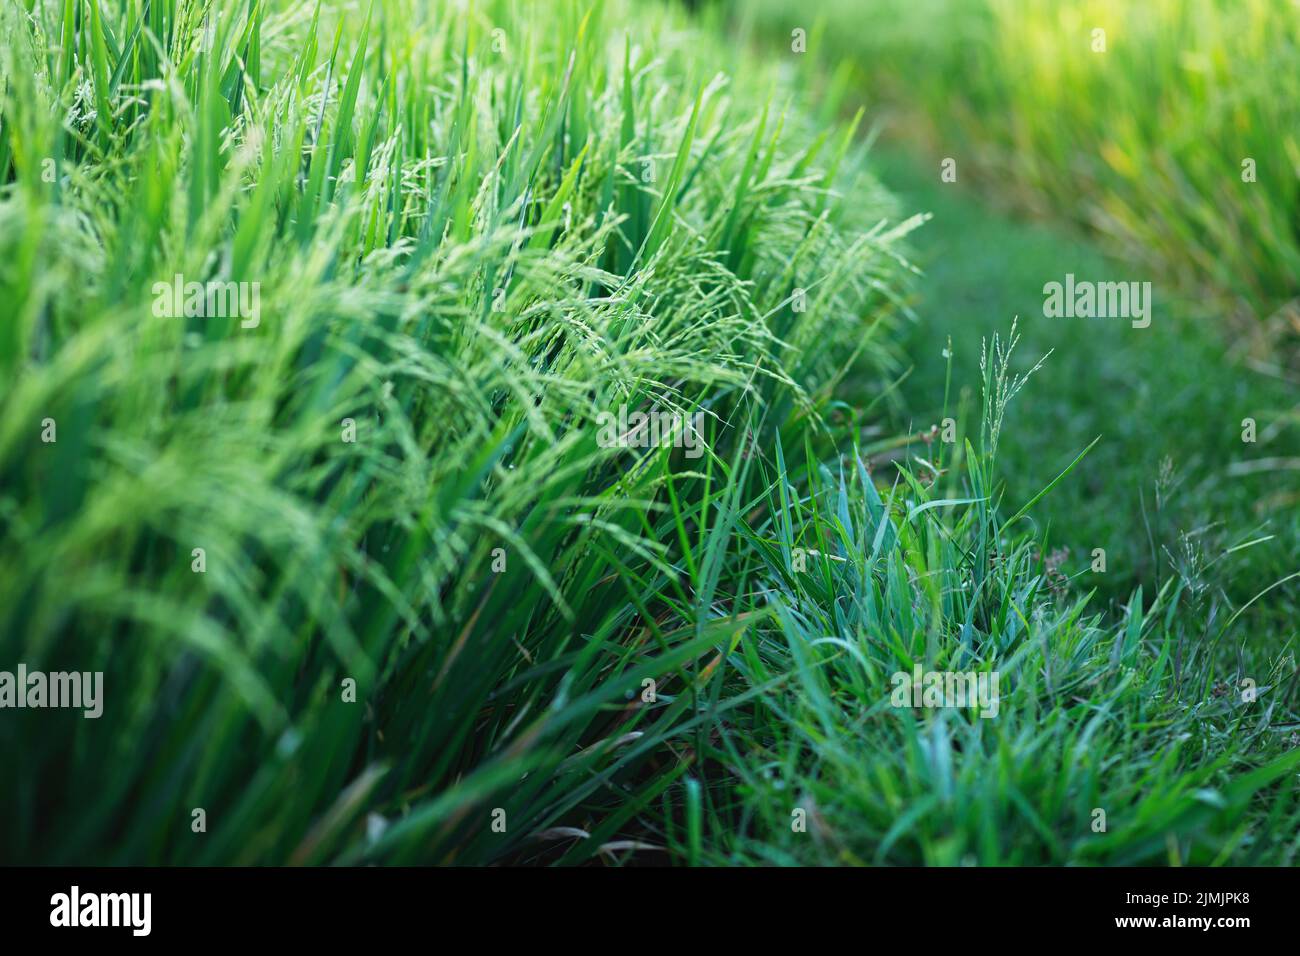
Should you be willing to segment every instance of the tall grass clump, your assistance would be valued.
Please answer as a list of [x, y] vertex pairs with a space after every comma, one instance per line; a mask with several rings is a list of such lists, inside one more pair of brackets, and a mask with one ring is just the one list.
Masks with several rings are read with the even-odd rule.
[[[1042, 496], [1070, 479], [1086, 448], [1027, 501], [1007, 500], [996, 457], [1003, 414], [1026, 378], [1012, 371], [1015, 330], [1007, 341], [994, 338], [984, 357], [980, 434], [958, 447], [914, 457], [883, 482], [858, 452], [829, 460], [779, 447], [767, 475], [769, 492], [740, 537], [764, 611], [744, 649], [730, 659], [740, 690], [757, 704], [716, 732], [714, 747], [736, 771], [737, 785], [718, 788], [706, 814], [708, 859], [722, 863], [830, 865], [1144, 865], [1293, 864], [1300, 849], [1295, 659], [1282, 647], [1257, 653], [1221, 588], [1228, 570], [1248, 543], [1214, 551], [1187, 536], [1170, 551], [1166, 578], [1153, 595], [1137, 586], [1119, 615], [1104, 616], [1023, 520]], [[981, 680], [990, 697], [916, 701], [908, 684], [918, 674]]]
[[[60, 711], [6, 711], [0, 746], [15, 771], [0, 797], [0, 856], [8, 862], [149, 863], [497, 862], [618, 860], [668, 847], [639, 840], [644, 815], [692, 766], [682, 741], [697, 732], [709, 682], [710, 666], [745, 627], [727, 597], [739, 586], [727, 556], [751, 455], [781, 426], [818, 434], [831, 387], [850, 364], [878, 377], [891, 368], [892, 301], [906, 269], [897, 246], [908, 227], [864, 168], [852, 127], [817, 126], [759, 58], [734, 59], [670, 8], [621, 2], [427, 4], [408, 0], [313, 5], [262, 0], [28, 0], [3, 6], [0, 58], [0, 659], [6, 667], [104, 672], [104, 716], [92, 721]], [[596, 422], [619, 407], [699, 414], [707, 450], [607, 447]], [[160, 315], [159, 298], [178, 275], [186, 282], [257, 283], [258, 315]], [[658, 681], [657, 704], [642, 704], [644, 681]]]

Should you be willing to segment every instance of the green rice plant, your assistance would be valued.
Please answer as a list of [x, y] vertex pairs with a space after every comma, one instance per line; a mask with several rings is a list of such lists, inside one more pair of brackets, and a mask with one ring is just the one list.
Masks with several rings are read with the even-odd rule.
[[[728, 553], [747, 485], [744, 451], [782, 427], [816, 428], [832, 387], [850, 365], [886, 375], [908, 227], [864, 168], [852, 126], [822, 127], [795, 104], [776, 71], [749, 57], [721, 73], [723, 44], [670, 9], [613, 2], [427, 4], [403, 0], [317, 5], [259, 0], [27, 0], [0, 16], [0, 662], [104, 674], [104, 716], [92, 721], [58, 711], [4, 711], [0, 749], [16, 771], [0, 798], [0, 858], [13, 863], [573, 862], [646, 855], [644, 815], [692, 766], [675, 748], [698, 732], [711, 663], [748, 625], [721, 605], [738, 585]], [[708, 454], [605, 446], [596, 422], [618, 406], [702, 414]], [[239, 310], [212, 315], [190, 284], [238, 291]], [[647, 678], [665, 690], [652, 707], [637, 699]], [[712, 696], [707, 713], [739, 707]]]

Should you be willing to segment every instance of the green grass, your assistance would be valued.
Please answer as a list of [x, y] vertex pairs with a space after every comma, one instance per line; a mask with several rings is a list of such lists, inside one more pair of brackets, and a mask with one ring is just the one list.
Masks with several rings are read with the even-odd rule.
[[[963, 387], [977, 382], [981, 342], [1019, 315], [1022, 365], [1051, 354], [1009, 415], [1000, 450], [1000, 466], [1012, 501], [1026, 501], [1078, 451], [1100, 435], [1101, 439], [1068, 480], [1056, 488], [1032, 511], [1045, 547], [1071, 552], [1062, 569], [1109, 600], [1123, 600], [1140, 583], [1158, 586], [1168, 573], [1169, 554], [1183, 556], [1185, 543], [1201, 561], [1244, 542], [1267, 538], [1217, 569], [1216, 579], [1238, 605], [1300, 566], [1300, 518], [1295, 491], [1270, 463], [1300, 460], [1300, 433], [1288, 415], [1295, 393], [1288, 383], [1225, 351], [1219, 331], [1196, 316], [1195, 304], [1173, 297], [1156, 298], [1150, 328], [1136, 329], [1123, 320], [1044, 318], [1042, 285], [1071, 271], [1080, 277], [1139, 278], [1133, 267], [1107, 258], [1088, 241], [1045, 225], [1020, 222], [991, 212], [968, 185], [940, 182], [937, 160], [894, 149], [878, 154], [881, 174], [907, 205], [934, 217], [915, 237], [917, 263], [925, 272], [914, 323], [903, 341], [916, 369], [901, 383], [900, 427], [916, 433], [940, 421], [945, 390], [959, 403]], [[1255, 625], [1275, 634], [1294, 634], [1294, 603], [1276, 599], [1260, 609]], [[1241, 421], [1249, 416], [1259, 423], [1260, 441], [1243, 444]], [[958, 435], [974, 426], [976, 402], [968, 396]], [[1107, 550], [1106, 574], [1091, 572], [1093, 548]], [[952, 370], [941, 355], [951, 342]]]
[[[1085, 243], [989, 213], [968, 191], [938, 182], [932, 165], [889, 151], [880, 172], [908, 204], [935, 217], [914, 239], [925, 271], [907, 350], [918, 367], [900, 386], [907, 432], [954, 414], [960, 440], [978, 441], [983, 419], [980, 358], [1004, 315], [1020, 313], [1023, 336], [1007, 368], [1021, 376], [1051, 352], [1008, 407], [996, 454], [965, 463], [960, 448], [914, 442], [906, 448], [909, 471], [932, 478], [948, 499], [984, 495], [994, 474], [1005, 479], [1000, 516], [976, 507], [949, 523], [904, 520], [930, 492], [907, 476], [896, 486], [898, 541], [879, 557], [871, 485], [850, 463], [811, 480], [801, 501], [774, 503], [771, 535], [796, 527], [790, 540], [835, 556], [807, 575], [794, 575], [759, 534], [752, 543], [765, 554], [780, 625], [764, 637], [767, 652], [736, 663], [769, 708], [719, 748], [743, 766], [743, 801], [717, 830], [721, 861], [881, 864], [1294, 864], [1297, 820], [1294, 633], [1297, 530], [1293, 513], [1255, 506], [1275, 493], [1267, 476], [1231, 475], [1232, 464], [1248, 459], [1236, 431], [1197, 411], [1237, 400], [1261, 409], [1283, 399], [1274, 381], [1244, 368], [1221, 368], [1213, 332], [1160, 310], [1150, 329], [1041, 318], [1041, 275], [1063, 262], [1120, 275]], [[927, 670], [1000, 671], [1004, 703], [995, 719], [949, 710], [924, 721], [889, 707], [890, 675], [919, 663]], [[1269, 688], [1273, 711], [1242, 699], [1243, 678]], [[1107, 548], [1106, 574], [1092, 571], [1093, 546]], [[1086, 448], [1087, 454], [1040, 500], [1037, 495]], [[1034, 533], [1009, 521], [1027, 502]], [[793, 810], [807, 811], [807, 832], [791, 831]], [[1106, 812], [1107, 832], [1092, 830], [1096, 809]]]
[[[1154, 596], [1136, 590], [1119, 619], [1106, 620], [1048, 567], [1030, 541], [1014, 537], [1006, 513], [991, 506], [991, 457], [967, 445], [962, 471], [974, 505], [956, 505], [950, 522], [922, 509], [935, 500], [913, 476], [904, 473], [882, 501], [863, 469], [820, 470], [799, 500], [773, 495], [768, 523], [755, 527], [748, 543], [756, 553], [773, 618], [755, 647], [733, 662], [747, 686], [762, 690], [762, 705], [738, 727], [718, 728], [718, 759], [741, 769], [740, 795], [716, 809], [711, 836], [717, 862], [888, 865], [1291, 864], [1300, 846], [1294, 835], [1300, 812], [1294, 781], [1300, 757], [1272, 706], [1245, 702], [1236, 688], [1246, 672], [1273, 688], [1295, 676], [1282, 662], [1234, 672], [1231, 647], [1240, 637], [1213, 596], [1186, 577], [1173, 578]], [[1001, 707], [989, 718], [974, 708], [919, 712], [891, 707], [892, 674], [922, 669], [999, 674]], [[790, 573], [789, 548], [815, 544], [820, 555], [807, 574]]]
[[[235, 2], [126, 4], [111, 16], [84, 2], [6, 11], [1, 300], [5, 303], [0, 596], [4, 660], [34, 668], [104, 670], [108, 701], [101, 721], [7, 711], [0, 732], [24, 772], [5, 793], [4, 858], [48, 862], [502, 861], [550, 852], [549, 828], [581, 818], [615, 832], [687, 768], [658, 756], [693, 724], [689, 694], [659, 709], [625, 705], [647, 675], [695, 688], [702, 667], [740, 628], [726, 609], [722, 557], [742, 485], [725, 458], [688, 459], [598, 447], [596, 415], [619, 405], [700, 410], [718, 456], [789, 421], [815, 422], [830, 386], [852, 360], [878, 371], [890, 365], [890, 299], [902, 276], [891, 202], [863, 172], [850, 127], [828, 130], [793, 110], [771, 71], [747, 62], [745, 84], [717, 73], [719, 42], [690, 30], [680, 15], [613, 4], [480, 4], [469, 14], [395, 1], [327, 8]], [[154, 317], [151, 289], [173, 277], [261, 282], [261, 320]], [[594, 858], [606, 840], [591, 838], [569, 857]], [[191, 832], [192, 809], [207, 811], [207, 833]], [[44, 419], [57, 423], [57, 442], [41, 442]], [[505, 834], [490, 828], [495, 808], [508, 814]], [[356, 704], [343, 701], [343, 680], [357, 682]]]
[[[0, 710], [0, 754], [18, 771], [0, 793], [0, 860], [13, 863], [346, 864], [1290, 862], [1296, 851], [1294, 660], [1243, 632], [1268, 615], [1225, 571], [1279, 548], [1245, 547], [1242, 526], [1198, 538], [1206, 567], [1169, 562], [1124, 536], [1105, 583], [1066, 577], [1049, 552], [1081, 485], [1166, 426], [1139, 422], [1071, 464], [1092, 439], [1089, 379], [1057, 404], [1079, 421], [1034, 435], [1017, 416], [1053, 423], [1033, 398], [1058, 357], [1024, 380], [1044, 333], [1031, 322], [1014, 357], [1005, 338], [1025, 274], [918, 240], [933, 277], [917, 279], [908, 242], [928, 205], [931, 235], [979, 216], [911, 186], [901, 202], [882, 187], [856, 121], [841, 122], [848, 86], [810, 103], [804, 78], [673, 7], [625, 2], [344, 3], [33, 0], [0, 11], [0, 667], [104, 672], [104, 716], [57, 710]], [[916, 665], [1002, 674], [1000, 716], [890, 708], [890, 674]], [[605, 447], [597, 422], [620, 407], [702, 414], [707, 451]], [[156, 285], [184, 279], [260, 283], [260, 318], [156, 315]], [[989, 279], [990, 309], [938, 360], [947, 332], [934, 316], [979, 273]], [[916, 445], [915, 429], [949, 413], [960, 419], [960, 442]], [[1101, 518], [1063, 532], [1084, 542], [1121, 524]], [[1261, 687], [1257, 702], [1236, 693], [1246, 675]]]

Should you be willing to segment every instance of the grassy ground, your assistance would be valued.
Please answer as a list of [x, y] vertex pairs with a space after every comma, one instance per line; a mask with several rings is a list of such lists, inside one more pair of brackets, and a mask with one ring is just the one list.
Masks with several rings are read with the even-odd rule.
[[[1075, 591], [1097, 591], [1092, 608], [1103, 612], [1076, 638], [1058, 624], [1031, 630], [1072, 650], [1097, 642], [1071, 660], [1071, 673], [1088, 691], [1019, 725], [1015, 717], [972, 727], [934, 722], [929, 739], [891, 725], [872, 709], [882, 691], [852, 665], [807, 667], [789, 642], [800, 688], [777, 706], [767, 730], [782, 743], [755, 762], [747, 782], [770, 810], [795, 776], [803, 805], [816, 808], [816, 849], [791, 836], [782, 815], [747, 806], [768, 825], [764, 840], [739, 844], [740, 857], [880, 862], [1291, 862], [1297, 846], [1286, 834], [1296, 811], [1295, 774], [1252, 798], [1250, 811], [1213, 820], [1193, 804], [1224, 808], [1220, 798], [1271, 753], [1288, 764], [1295, 744], [1295, 630], [1297, 550], [1295, 381], [1277, 362], [1259, 360], [1220, 307], [1256, 278], [1247, 274], [1195, 301], [1160, 283], [1152, 327], [1138, 330], [1123, 321], [1047, 319], [1043, 314], [1043, 284], [1073, 272], [1080, 278], [1138, 280], [1178, 242], [1148, 242], [1140, 264], [1114, 261], [1074, 230], [1099, 223], [1085, 211], [1136, 199], [1178, 204], [1158, 177], [1118, 188], [1103, 176], [1076, 181], [1077, 215], [1069, 212], [1068, 172], [1050, 163], [1051, 125], [1033, 122], [1031, 99], [1047, 95], [1034, 82], [1000, 91], [1020, 121], [1009, 131], [970, 106], [962, 65], [945, 72], [923, 54], [936, 44], [957, 59], [975, 57], [961, 45], [986, 26], [975, 5], [942, 14], [945, 30], [932, 30], [936, 5], [914, 5], [868, 36], [851, 28], [860, 12], [805, 25], [809, 11], [770, 4], [786, 14], [769, 39], [776, 56], [787, 56], [789, 26], [810, 25], [807, 56], [789, 62], [814, 77], [812, 90], [851, 87], [892, 118], [898, 145], [877, 156], [884, 179], [909, 208], [935, 215], [913, 239], [925, 277], [917, 286], [916, 322], [905, 349], [915, 369], [898, 388], [896, 427], [916, 434], [952, 413], [962, 438], [979, 430], [982, 341], [1018, 316], [1022, 341], [1013, 367], [1022, 371], [1052, 352], [1009, 409], [993, 472], [1006, 479], [1007, 503], [1016, 509], [1098, 438], [1069, 476], [1032, 507], [1035, 553], [1047, 553], [1045, 578], [1067, 575]], [[1279, 716], [1271, 732], [1252, 738], [1221, 709], [1249, 673], [1268, 674]], [[845, 633], [841, 594], [802, 595], [800, 618], [786, 634]], [[1150, 632], [1130, 674], [1142, 689], [1107, 697], [1104, 676], [1127, 657], [1125, 633], [1141, 609]], [[1118, 805], [1133, 812], [1124, 834], [1104, 840], [1085, 832], [1083, 808]], [[1082, 82], [1052, 87], [1069, 115], [1084, 115], [1107, 99]], [[964, 157], [959, 183], [942, 183], [936, 141]], [[1004, 210], [1025, 208], [1059, 216], [1056, 228], [1014, 220]], [[1049, 686], [1060, 663], [1021, 646]], [[908, 446], [914, 467], [935, 461], [933, 439]], [[1065, 37], [1045, 30], [1035, 40], [1047, 61]], [[1094, 759], [1111, 769], [1111, 779], [1093, 789], [1087, 767]], [[1138, 75], [1120, 70], [1108, 79], [1134, 93]], [[1242, 418], [1260, 425], [1259, 443], [1242, 442]], [[916, 84], [891, 67], [927, 65]], [[949, 495], [971, 490], [967, 481], [938, 479]], [[1094, 547], [1106, 549], [1106, 572], [1094, 571]], [[998, 14], [1016, 17], [1016, 4], [1000, 4]], [[1199, 214], [1186, 207], [1158, 221]], [[1280, 198], [1266, 215], [1288, 208]], [[1089, 743], [1071, 750], [1076, 733]]]
[[[900, 545], [900, 572], [892, 567], [871, 587], [875, 547], [842, 548], [850, 567], [829, 567], [815, 585], [788, 574], [772, 587], [782, 594], [781, 630], [770, 639], [779, 665], [739, 664], [755, 685], [786, 688], [763, 697], [770, 710], [728, 748], [745, 754], [741, 827], [718, 824], [727, 862], [991, 864], [1292, 863], [1300, 849], [1295, 747], [1294, 581], [1251, 599], [1298, 568], [1295, 517], [1266, 474], [1234, 474], [1234, 465], [1254, 457], [1240, 439], [1242, 407], [1275, 422], [1289, 394], [1277, 380], [1225, 359], [1217, 330], [1184, 303], [1161, 303], [1147, 330], [1124, 323], [1043, 318], [1042, 283], [1063, 268], [1085, 275], [1124, 276], [1087, 241], [1010, 218], [960, 186], [940, 183], [937, 164], [896, 149], [876, 155], [883, 178], [908, 206], [934, 215], [912, 239], [925, 274], [914, 305], [917, 321], [905, 345], [916, 366], [900, 387], [905, 431], [921, 431], [944, 416], [944, 394], [966, 393], [957, 436], [979, 442], [983, 345], [1017, 314], [1022, 338], [1009, 366], [1023, 373], [1051, 352], [1008, 408], [995, 459], [947, 454], [955, 473], [935, 482], [950, 495], [977, 495], [995, 475], [1006, 480], [1003, 515], [1029, 501], [1099, 435], [1085, 459], [1030, 510], [1037, 533], [992, 555], [1008, 527], [976, 510], [961, 516], [936, 543], [924, 533]], [[991, 720], [945, 715], [918, 722], [885, 705], [887, 674], [918, 662], [930, 668], [998, 670], [1012, 685], [1004, 712]], [[852, 496], [829, 477], [789, 524], [833, 525]], [[1241, 680], [1252, 675], [1269, 687], [1275, 711], [1244, 704]], [[923, 475], [937, 458], [938, 441], [911, 445], [913, 467]], [[972, 593], [984, 565], [999, 569], [987, 587], [1000, 598], [991, 607]], [[1273, 428], [1271, 454], [1291, 453], [1286, 428]], [[1106, 573], [1092, 571], [1092, 547], [1107, 550]], [[791, 831], [791, 813], [807, 813], [809, 835]], [[916, 585], [911, 598], [889, 591], [906, 578]], [[1098, 810], [1106, 813], [1107, 833], [1095, 831]]]
[[[1072, 272], [1078, 277], [1137, 278], [1132, 269], [1105, 257], [1094, 244], [1066, 230], [1019, 220], [988, 204], [979, 189], [939, 180], [939, 160], [896, 148], [878, 153], [881, 175], [908, 207], [934, 214], [932, 222], [913, 236], [917, 262], [925, 273], [906, 350], [916, 369], [900, 386], [907, 421], [919, 430], [939, 421], [949, 375], [954, 395], [977, 380], [981, 341], [1019, 317], [1023, 363], [1051, 354], [1011, 411], [1002, 441], [1001, 460], [1011, 502], [1026, 501], [1094, 438], [1102, 437], [1074, 473], [1033, 511], [1046, 547], [1071, 550], [1062, 570], [1110, 600], [1124, 598], [1138, 582], [1156, 586], [1168, 572], [1169, 554], [1181, 560], [1186, 546], [1202, 566], [1227, 549], [1266, 537], [1271, 539], [1234, 554], [1214, 574], [1238, 605], [1247, 601], [1262, 587], [1300, 568], [1300, 509], [1294, 488], [1269, 464], [1300, 459], [1300, 427], [1290, 418], [1295, 386], [1232, 353], [1218, 326], [1188, 301], [1158, 295], [1150, 328], [1138, 329], [1121, 319], [1046, 318], [1043, 314], [1043, 285]], [[1294, 589], [1272, 595], [1258, 621], [1282, 647], [1294, 630]], [[1249, 416], [1258, 422], [1260, 441], [1243, 444], [1241, 422]], [[1106, 549], [1106, 574], [1091, 572], [1093, 548]], [[942, 352], [952, 342], [951, 372]]]

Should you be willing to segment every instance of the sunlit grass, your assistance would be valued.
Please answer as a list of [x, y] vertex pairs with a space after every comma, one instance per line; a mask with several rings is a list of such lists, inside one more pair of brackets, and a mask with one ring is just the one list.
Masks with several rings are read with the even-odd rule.
[[[719, 70], [718, 44], [675, 14], [621, 4], [334, 5], [228, 3], [33, 5], [30, 19], [6, 6], [2, 131], [3, 473], [0, 574], [4, 658], [106, 671], [106, 717], [72, 725], [30, 712], [3, 724], [5, 751], [22, 753], [22, 772], [5, 791], [5, 857], [48, 861], [309, 862], [344, 859], [486, 862], [546, 852], [536, 835], [581, 816], [619, 828], [686, 767], [658, 756], [688, 725], [691, 675], [739, 630], [706, 592], [731, 585], [715, 560], [683, 568], [674, 524], [689, 515], [704, 543], [726, 540], [714, 514], [740, 487], [718, 462], [598, 447], [596, 414], [621, 405], [705, 411], [707, 438], [720, 455], [794, 417], [810, 424], [847, 361], [887, 367], [890, 296], [903, 273], [889, 199], [862, 172], [852, 128], [816, 128], [757, 60], [745, 62], [745, 83]], [[155, 317], [152, 286], [174, 276], [261, 283], [261, 319]], [[681, 683], [683, 697], [658, 709], [625, 706], [646, 675]], [[208, 832], [191, 833], [191, 810], [206, 809]], [[57, 422], [57, 442], [41, 442], [44, 419]], [[507, 811], [504, 834], [489, 827], [496, 807]], [[357, 703], [343, 702], [343, 680], [357, 682]], [[574, 854], [593, 858], [604, 841], [591, 839]]]
[[[1249, 705], [1214, 689], [1246, 673], [1228, 662], [1238, 634], [1196, 578], [1172, 576], [1113, 621], [1046, 565], [1030, 498], [1006, 501], [993, 450], [982, 441], [915, 449], [880, 425], [905, 367], [898, 324], [912, 272], [904, 240], [918, 222], [881, 188], [836, 95], [811, 103], [776, 59], [743, 49], [672, 7], [627, 2], [294, 4], [289, 2], [29, 2], [0, 12], [0, 667], [104, 671], [104, 716], [4, 711], [0, 747], [15, 772], [0, 793], [0, 859], [44, 863], [341, 863], [1086, 862], [1289, 861], [1297, 818], [1282, 666], [1260, 674], [1261, 700]], [[1003, 671], [1007, 696], [998, 719], [888, 709], [889, 673], [916, 664]], [[605, 447], [596, 421], [620, 407], [702, 414], [707, 451]], [[185, 279], [259, 283], [260, 318], [156, 315], [156, 284]], [[971, 415], [972, 435], [1002, 417], [996, 403]], [[1001, 389], [1009, 371], [993, 361], [981, 385]], [[1070, 447], [1039, 487], [1066, 468], [1086, 448]], [[1095, 806], [1111, 814], [1107, 835], [1090, 829]], [[812, 826], [792, 831], [791, 810], [807, 809]]]

